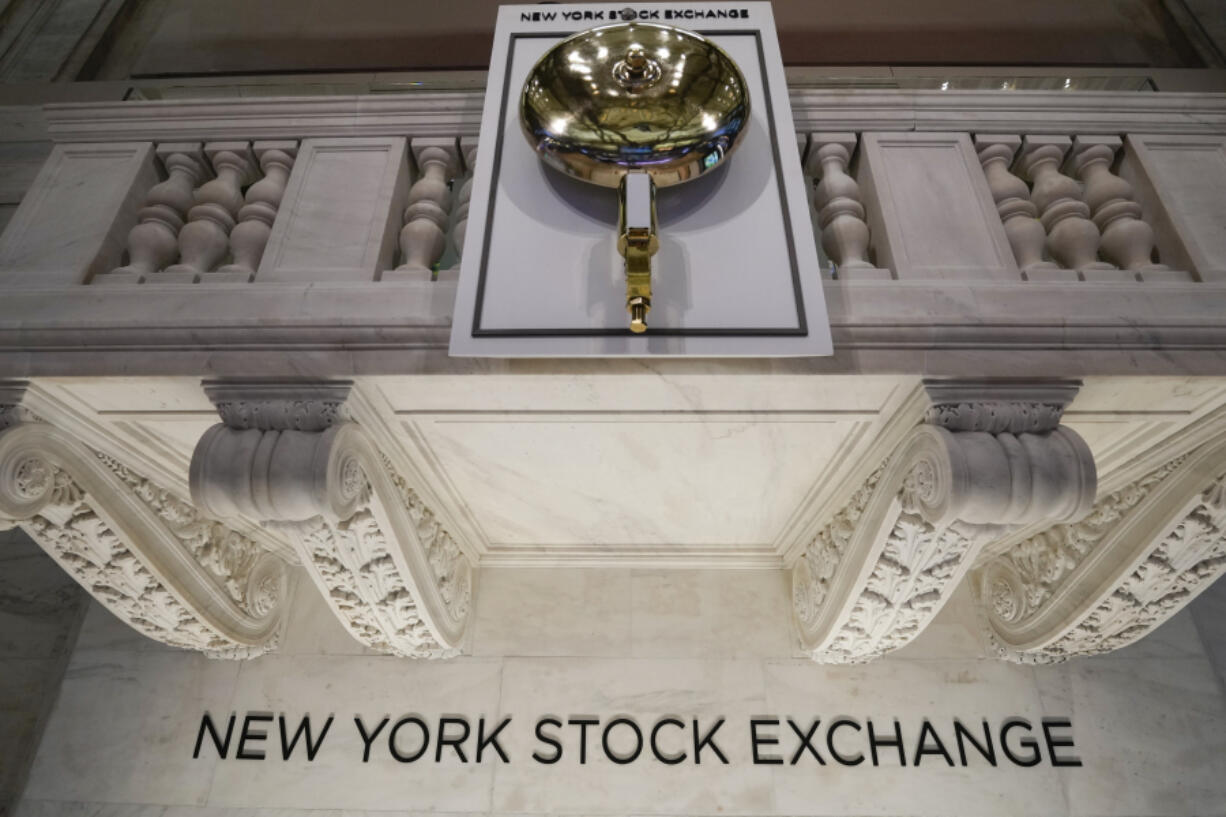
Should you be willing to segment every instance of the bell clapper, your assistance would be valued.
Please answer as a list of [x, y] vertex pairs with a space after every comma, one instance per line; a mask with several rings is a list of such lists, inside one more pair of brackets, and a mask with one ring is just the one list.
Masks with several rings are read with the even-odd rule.
[[630, 318], [630, 331], [643, 334], [647, 329], [646, 318], [651, 306], [651, 256], [659, 249], [656, 225], [655, 186], [649, 174], [642, 172], [628, 172], [620, 182], [619, 232], [618, 249], [625, 259], [627, 298], [626, 303]]

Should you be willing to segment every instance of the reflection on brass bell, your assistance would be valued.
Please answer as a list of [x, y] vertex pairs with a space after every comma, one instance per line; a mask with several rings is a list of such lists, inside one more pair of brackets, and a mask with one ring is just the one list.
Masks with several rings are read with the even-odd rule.
[[588, 182], [620, 189], [619, 250], [626, 259], [627, 308], [632, 332], [644, 332], [651, 303], [651, 256], [658, 250], [654, 189], [686, 182], [720, 165], [739, 143], [749, 119], [749, 99], [745, 80], [735, 62], [718, 46], [693, 32], [659, 24], [627, 23], [583, 31], [558, 43], [539, 60], [528, 76], [520, 99], [520, 121], [529, 142], [549, 166]]

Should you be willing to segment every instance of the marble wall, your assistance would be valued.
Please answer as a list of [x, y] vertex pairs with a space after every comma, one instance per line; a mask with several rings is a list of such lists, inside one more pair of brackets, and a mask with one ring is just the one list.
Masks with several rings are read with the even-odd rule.
[[19, 530], [0, 531], [0, 817], [8, 815], [21, 792], [41, 732], [50, 713], [74, 643], [88, 597], [66, 573]]
[[[925, 633], [901, 652], [865, 666], [820, 666], [794, 656], [784, 574], [771, 571], [707, 571], [486, 569], [482, 574], [470, 655], [447, 662], [415, 662], [371, 654], [341, 630], [319, 596], [303, 581], [280, 652], [246, 663], [221, 662], [163, 647], [131, 631], [92, 604], [29, 780], [18, 817], [186, 817], [399, 814], [652, 814], [981, 815], [1218, 815], [1226, 813], [1226, 696], [1201, 637], [1208, 634], [1223, 649], [1221, 624], [1197, 627], [1198, 605], [1182, 612], [1142, 643], [1108, 656], [1049, 667], [1018, 666], [987, 659], [966, 592], [958, 593]], [[807, 755], [795, 765], [753, 765], [747, 725], [755, 717], [793, 717], [803, 725], [843, 715], [886, 725], [897, 716], [910, 745], [925, 717], [946, 733], [952, 720], [1069, 717], [1082, 768], [971, 763], [951, 769], [939, 756], [903, 769], [885, 748], [880, 767], [819, 765]], [[665, 765], [650, 757], [614, 765], [592, 740], [587, 764], [579, 765], [573, 728], [564, 733], [565, 754], [557, 764], [534, 763], [533, 725], [543, 716], [611, 718], [622, 713], [650, 725], [666, 714], [708, 725], [726, 717], [720, 742], [731, 763]], [[440, 715], [512, 719], [500, 742], [511, 760], [461, 763], [449, 748], [440, 761], [396, 762], [380, 737], [366, 764], [352, 717], [359, 714], [367, 725], [411, 713], [433, 724]], [[205, 710], [224, 722], [230, 713], [311, 714], [314, 727], [335, 714], [333, 729], [312, 763], [299, 750], [285, 762], [278, 741], [269, 740], [267, 760], [219, 759], [207, 738], [198, 760], [192, 750]], [[796, 743], [784, 728], [780, 752], [789, 759]], [[1224, 587], [1204, 602], [1222, 605]]]

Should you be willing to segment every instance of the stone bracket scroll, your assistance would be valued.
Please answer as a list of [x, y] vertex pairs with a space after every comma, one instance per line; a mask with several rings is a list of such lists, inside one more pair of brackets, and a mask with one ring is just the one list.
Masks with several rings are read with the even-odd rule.
[[970, 381], [925, 383], [933, 403], [923, 424], [915, 428], [889, 460], [878, 468], [810, 544], [792, 570], [794, 615], [802, 647], [818, 662], [851, 663], [871, 660], [908, 643], [931, 621], [969, 569], [980, 548], [1017, 526], [1041, 520], [1077, 520], [1088, 512], [1095, 496], [1096, 476], [1092, 454], [1078, 434], [1058, 424], [1064, 407], [1076, 392], [1078, 383], [998, 384]]
[[979, 598], [990, 640], [998, 657], [1019, 663], [1049, 663], [1116, 650], [1143, 637], [1179, 610], [1226, 571], [1226, 440], [1219, 439], [1162, 465], [1137, 480], [1097, 501], [1088, 516], [1073, 524], [1060, 524], [1021, 542], [975, 571], [972, 581]]
[[275, 648], [280, 638], [287, 593], [286, 563], [253, 541], [221, 523], [203, 517], [190, 504], [123, 465], [49, 425], [38, 422], [18, 422], [0, 430], [0, 521], [20, 526], [102, 605], [142, 634], [168, 645], [200, 651], [217, 658], [253, 658]]
[[360, 642], [381, 652], [412, 658], [445, 658], [460, 654], [466, 633], [473, 583], [471, 565], [455, 541], [359, 425], [349, 420], [344, 404], [350, 384], [334, 382], [323, 384], [205, 384], [224, 421], [208, 430], [197, 445], [191, 465], [191, 490], [197, 504], [222, 518], [243, 515], [277, 525], [290, 536], [308, 572], [342, 624]]

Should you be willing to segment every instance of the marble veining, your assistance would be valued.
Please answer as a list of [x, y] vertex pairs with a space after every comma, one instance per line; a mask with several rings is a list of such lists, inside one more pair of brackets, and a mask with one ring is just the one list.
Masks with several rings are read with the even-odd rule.
[[[483, 570], [473, 635], [475, 657], [424, 663], [343, 650], [322, 630], [310, 595], [296, 594], [284, 643], [293, 649], [234, 666], [165, 647], [121, 640], [94, 606], [74, 657], [17, 817], [364, 817], [419, 814], [866, 815], [885, 817], [951, 817], [1000, 813], [1057, 817], [1216, 814], [1226, 795], [1217, 760], [1226, 749], [1226, 700], [1193, 620], [1196, 610], [1173, 617], [1148, 640], [1104, 657], [1039, 668], [990, 661], [976, 635], [972, 599], [963, 587], [924, 633], [903, 650], [868, 666], [824, 666], [790, 656], [790, 645], [763, 636], [788, 610], [784, 577], [764, 571]], [[965, 768], [928, 755], [919, 767], [899, 768], [895, 749], [883, 747], [880, 766], [837, 766], [818, 741], [826, 766], [805, 755], [796, 765], [756, 766], [750, 761], [749, 718], [793, 718], [802, 728], [840, 715], [885, 726], [898, 717], [908, 752], [925, 717], [946, 742], [952, 717], [977, 726], [980, 719], [1070, 717], [1081, 768], [990, 766], [973, 756]], [[534, 722], [549, 716], [609, 718], [624, 714], [647, 726], [665, 716], [725, 723], [717, 734], [729, 765], [707, 753], [701, 765], [667, 766], [653, 760], [618, 766], [604, 757], [597, 732], [589, 735], [587, 764], [578, 764], [575, 728], [563, 732], [564, 756], [556, 765], [535, 763]], [[382, 740], [374, 741], [370, 763], [352, 762], [363, 747], [350, 719], [356, 713], [370, 723], [413, 712], [430, 721], [447, 714], [512, 719], [502, 744], [512, 760], [464, 764], [448, 754], [440, 764], [397, 764]], [[200, 717], [205, 710], [220, 715], [260, 711], [335, 718], [334, 733], [313, 763], [301, 757], [254, 762], [189, 757]], [[785, 726], [778, 746], [763, 747], [790, 760], [797, 743]]]

